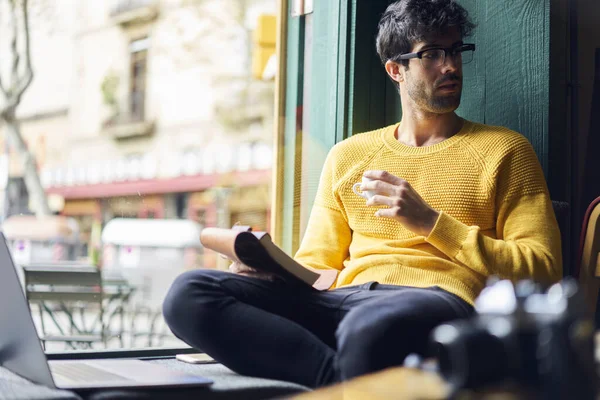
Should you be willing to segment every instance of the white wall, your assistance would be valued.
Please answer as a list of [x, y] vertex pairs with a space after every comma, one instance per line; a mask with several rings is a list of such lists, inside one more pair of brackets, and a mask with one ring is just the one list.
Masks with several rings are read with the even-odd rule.
[[[32, 57], [36, 78], [24, 97], [18, 115], [24, 118], [23, 131], [29, 136], [45, 135], [48, 145], [47, 160], [50, 165], [80, 164], [122, 157], [132, 153], [152, 153], [165, 158], [187, 148], [200, 147], [214, 140], [222, 140], [223, 135], [237, 135], [236, 141], [272, 136], [272, 132], [249, 126], [247, 132], [229, 132], [215, 118], [215, 108], [235, 104], [250, 72], [249, 56], [251, 33], [259, 13], [276, 13], [276, 0], [250, 0], [246, 17], [235, 19], [237, 1], [223, 0], [162, 0], [158, 18], [150, 24], [124, 29], [109, 16], [113, 1], [83, 0], [48, 0], [52, 6], [32, 20]], [[120, 99], [123, 109], [127, 107], [129, 80], [129, 41], [145, 33], [150, 36], [146, 107], [147, 118], [156, 122], [155, 135], [149, 138], [117, 142], [103, 132], [103, 123], [109, 115], [109, 108], [103, 104], [101, 84], [107, 74], [114, 73], [120, 77]], [[6, 54], [2, 43], [6, 37], [5, 23], [0, 26], [0, 54]], [[31, 120], [30, 116], [54, 112], [53, 118]], [[4, 57], [0, 57], [0, 72], [8, 69]], [[56, 116], [56, 110], [67, 110], [64, 114]], [[0, 21], [7, 13], [0, 12]]]

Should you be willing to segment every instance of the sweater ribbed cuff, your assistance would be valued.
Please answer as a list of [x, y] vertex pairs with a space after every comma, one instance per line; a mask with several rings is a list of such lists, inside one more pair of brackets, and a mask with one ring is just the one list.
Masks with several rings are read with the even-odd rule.
[[439, 216], [434, 227], [425, 240], [437, 248], [449, 257], [454, 258], [461, 249], [466, 239], [469, 232], [469, 227], [446, 213], [442, 211]]

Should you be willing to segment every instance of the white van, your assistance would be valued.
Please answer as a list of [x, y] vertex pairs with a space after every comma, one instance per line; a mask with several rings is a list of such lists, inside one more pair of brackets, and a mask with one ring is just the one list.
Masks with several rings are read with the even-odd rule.
[[196, 222], [189, 220], [151, 219], [139, 219], [117, 218], [108, 222], [102, 232], [102, 244], [103, 248], [102, 267], [104, 279], [118, 278], [124, 278], [136, 289], [131, 301], [134, 305], [142, 305], [154, 310], [160, 310], [164, 297], [173, 280], [181, 273], [190, 269], [202, 267], [202, 247], [199, 240], [201, 226]]

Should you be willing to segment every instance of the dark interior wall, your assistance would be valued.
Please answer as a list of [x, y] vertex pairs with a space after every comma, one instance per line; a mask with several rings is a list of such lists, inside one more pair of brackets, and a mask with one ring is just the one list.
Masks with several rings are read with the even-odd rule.
[[504, 126], [521, 133], [530, 140], [547, 175], [548, 171], [549, 141], [549, 111], [550, 39], [550, 2], [546, 0], [521, 0], [517, 1], [503, 0], [486, 1], [472, 0], [460, 0], [478, 25], [472, 38], [467, 39], [477, 44], [475, 60], [464, 67], [465, 88], [462, 103], [458, 113], [470, 119], [487, 124]]
[[547, 181], [553, 200], [571, 202], [571, 186], [570, 182], [571, 170], [571, 155], [570, 112], [572, 105], [569, 98], [570, 86], [569, 70], [570, 66], [570, 44], [569, 31], [570, 27], [569, 12], [569, 0], [551, 0], [550, 15], [550, 41], [549, 45], [550, 51], [548, 62], [550, 66], [549, 75], [549, 135], [548, 139], [549, 143]]
[[594, 87], [595, 79], [600, 79], [596, 72], [598, 66], [596, 60], [596, 52], [600, 50], [600, 0], [577, 0], [578, 7], [577, 12], [578, 33], [577, 40], [577, 74], [576, 78], [578, 100], [576, 140], [577, 138], [577, 160], [578, 194], [581, 198], [582, 213], [588, 203], [600, 194], [600, 182], [596, 179], [600, 176], [594, 171], [600, 168], [600, 142], [599, 138], [600, 134], [597, 130], [600, 126], [600, 111], [598, 101], [594, 102], [595, 97], [599, 97], [600, 93], [594, 93]]
[[[579, 94], [580, 102], [579, 113], [580, 129], [583, 134], [582, 139], [588, 136], [591, 113], [592, 100], [594, 77], [594, 64], [595, 50], [600, 48], [600, 0], [579, 0], [578, 19], [578, 29], [579, 67], [578, 71]], [[581, 140], [582, 148], [585, 148], [585, 140]]]

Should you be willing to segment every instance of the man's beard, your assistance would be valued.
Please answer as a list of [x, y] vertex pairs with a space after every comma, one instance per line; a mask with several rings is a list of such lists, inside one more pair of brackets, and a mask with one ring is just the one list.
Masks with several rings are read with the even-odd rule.
[[[439, 114], [451, 112], [455, 110], [459, 107], [461, 98], [462, 88], [459, 88], [456, 92], [443, 95], [437, 95], [428, 92], [423, 81], [407, 84], [407, 93], [416, 104], [430, 112], [439, 113]], [[440, 84], [451, 83], [451, 82], [441, 82], [434, 87], [438, 88]], [[460, 82], [460, 79], [454, 80], [452, 82]]]

